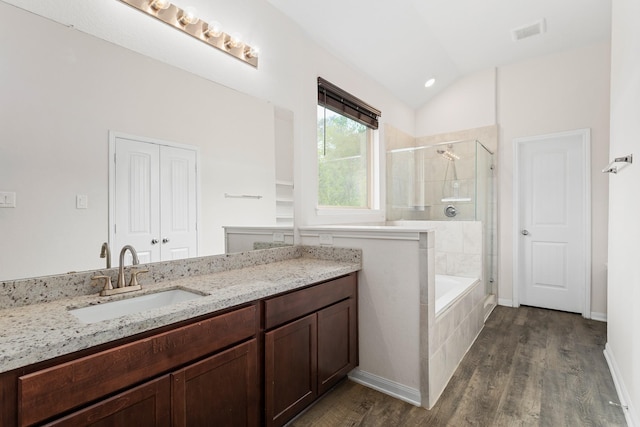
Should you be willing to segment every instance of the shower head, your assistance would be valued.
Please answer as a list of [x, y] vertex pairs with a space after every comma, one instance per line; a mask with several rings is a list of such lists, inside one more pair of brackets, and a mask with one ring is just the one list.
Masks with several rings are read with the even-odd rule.
[[437, 149], [437, 153], [439, 154], [446, 159], [450, 161], [454, 161], [460, 159], [460, 157], [452, 151], [448, 149]]

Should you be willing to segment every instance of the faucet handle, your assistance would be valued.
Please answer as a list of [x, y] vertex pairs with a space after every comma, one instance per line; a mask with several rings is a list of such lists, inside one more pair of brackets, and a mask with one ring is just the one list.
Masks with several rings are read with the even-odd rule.
[[131, 277], [130, 282], [128, 286], [139, 286], [137, 275], [143, 273], [147, 273], [150, 271], [147, 269], [132, 269], [131, 272]]
[[[111, 277], [106, 275], [99, 275], [91, 277], [92, 282], [93, 280], [102, 281], [103, 287], [103, 291], [113, 289], [113, 287], [111, 281]], [[102, 284], [99, 281], [98, 284]]]

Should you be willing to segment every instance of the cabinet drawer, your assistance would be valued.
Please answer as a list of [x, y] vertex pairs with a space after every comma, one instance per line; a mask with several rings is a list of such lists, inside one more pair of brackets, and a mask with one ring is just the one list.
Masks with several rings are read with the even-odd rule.
[[353, 272], [352, 274], [311, 287], [266, 300], [264, 304], [265, 316], [265, 329], [269, 329], [318, 310], [339, 301], [356, 295], [356, 276]]
[[18, 405], [19, 425], [25, 426], [39, 422], [150, 378], [255, 335], [257, 330], [257, 308], [255, 305], [207, 319], [147, 338], [107, 350], [20, 377], [18, 381]]

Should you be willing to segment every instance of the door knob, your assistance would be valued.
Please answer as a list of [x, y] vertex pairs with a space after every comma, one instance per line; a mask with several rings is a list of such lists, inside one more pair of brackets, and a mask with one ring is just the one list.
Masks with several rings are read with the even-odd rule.
[[163, 244], [165, 244], [169, 242], [169, 239], [167, 238], [163, 238], [162, 241]]
[[521, 232], [521, 234], [526, 236], [530, 234], [528, 230], [524, 229]]
[[152, 245], [154, 245], [158, 243], [158, 240], [156, 239], [152, 239], [151, 242]]

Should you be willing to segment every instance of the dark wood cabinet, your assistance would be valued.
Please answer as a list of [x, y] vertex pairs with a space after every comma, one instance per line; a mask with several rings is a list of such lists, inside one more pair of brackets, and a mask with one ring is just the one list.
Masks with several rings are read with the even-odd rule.
[[332, 387], [350, 371], [357, 366], [357, 354], [358, 350], [356, 302], [355, 298], [350, 298], [318, 312], [317, 316], [318, 338], [318, 393], [322, 394]]
[[139, 386], [53, 422], [45, 426], [66, 427], [91, 426], [96, 427], [117, 427], [124, 426], [147, 427], [169, 427], [171, 423], [170, 379], [168, 375]]
[[357, 365], [357, 274], [352, 274], [241, 306], [176, 324], [0, 374], [0, 427], [46, 425], [62, 427], [91, 426], [177, 426], [281, 426], [326, 392]]
[[173, 373], [151, 381], [45, 425], [59, 427], [76, 427], [80, 426], [111, 427], [131, 426], [140, 427], [185, 427], [189, 426], [246, 427], [259, 425], [259, 393], [257, 340], [253, 339], [249, 341], [190, 365]]
[[260, 409], [257, 335], [259, 328], [259, 306], [254, 304], [224, 313], [205, 317], [190, 323], [100, 350], [95, 350], [65, 361], [46, 363], [44, 367], [29, 368], [6, 374], [0, 380], [0, 390], [13, 388], [15, 395], [8, 402], [16, 402], [13, 410], [3, 403], [3, 418], [9, 420], [5, 426], [31, 426], [49, 422], [53, 425], [69, 426], [174, 425], [212, 425], [196, 421], [204, 419], [216, 420], [215, 426], [259, 426]]
[[267, 426], [279, 426], [283, 425], [333, 386], [357, 365], [357, 307], [356, 274], [287, 294], [265, 301], [265, 324], [277, 327], [265, 333], [265, 422]]
[[235, 427], [248, 426], [257, 426], [259, 422], [259, 394], [257, 341], [255, 339], [191, 365], [171, 375], [171, 388], [173, 416], [173, 427], [199, 426]]
[[265, 409], [267, 425], [281, 425], [314, 401], [317, 396], [317, 316], [313, 314], [278, 328], [265, 334], [265, 384], [266, 390]]

